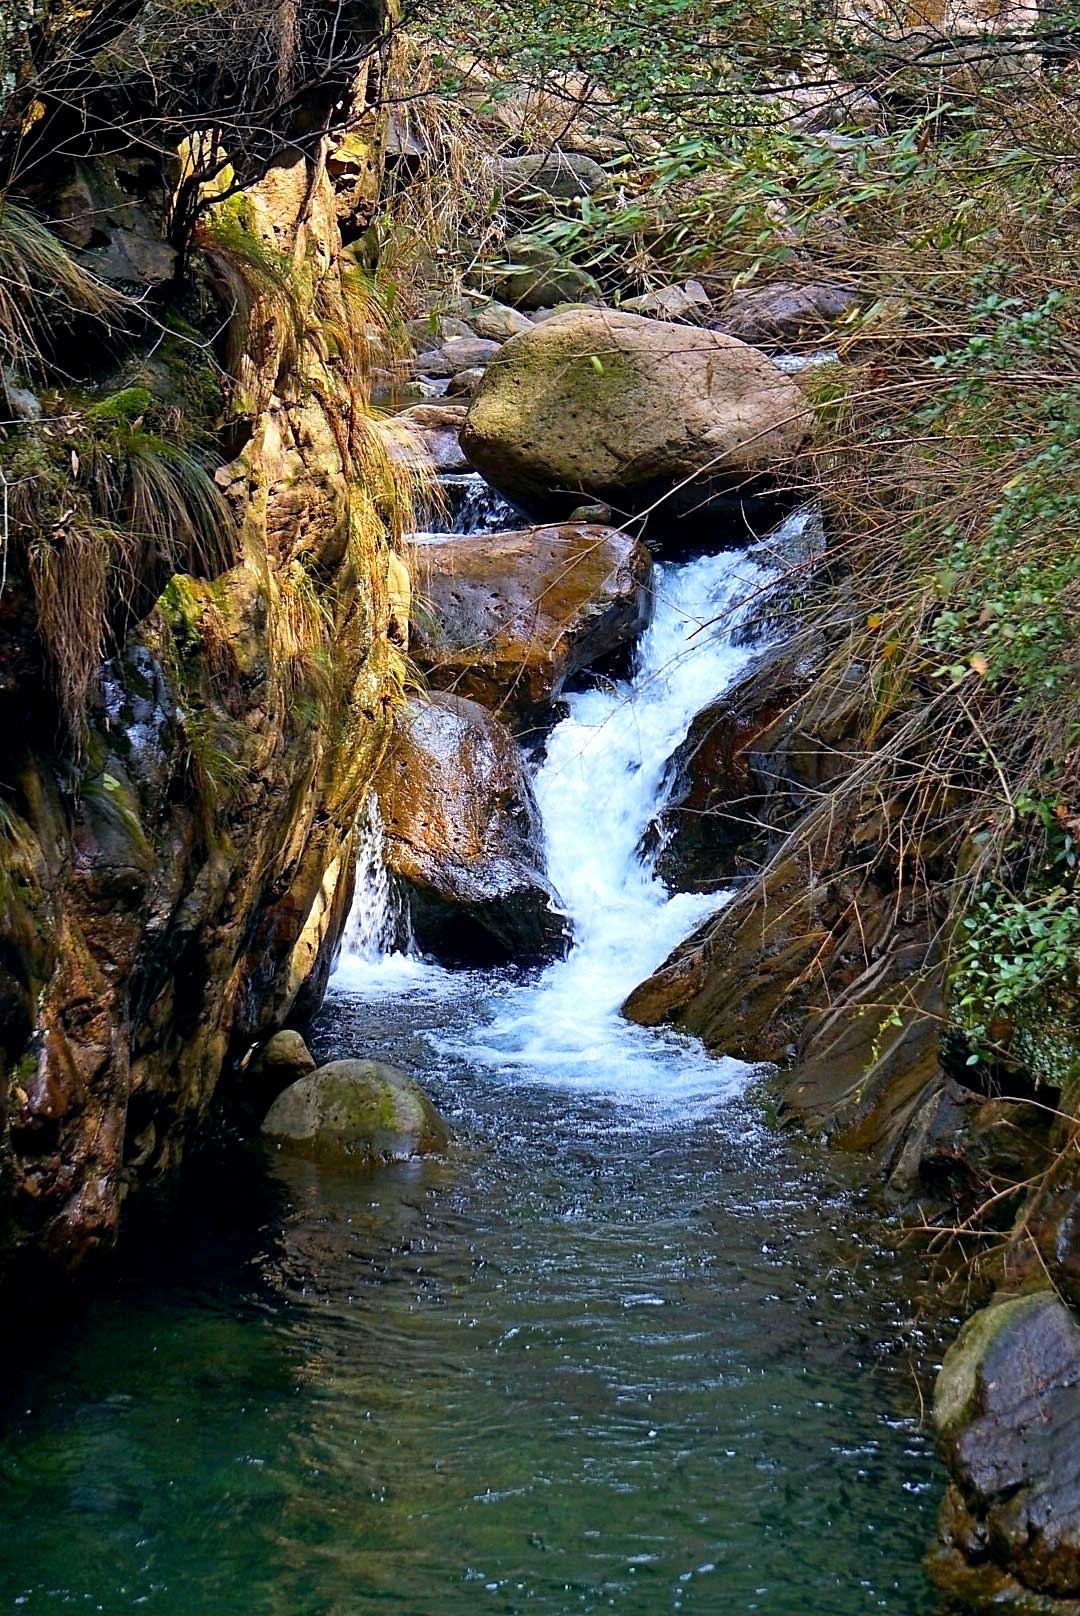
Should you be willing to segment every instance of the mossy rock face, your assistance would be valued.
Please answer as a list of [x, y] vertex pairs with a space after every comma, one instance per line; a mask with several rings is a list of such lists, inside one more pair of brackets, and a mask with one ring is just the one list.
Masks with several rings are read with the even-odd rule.
[[811, 433], [812, 419], [799, 390], [763, 354], [724, 334], [609, 310], [581, 309], [559, 314], [510, 339], [488, 367], [470, 408], [460, 443], [469, 460], [503, 493], [542, 514], [573, 508], [585, 496], [626, 508], [648, 507], [662, 493], [675, 505], [697, 509], [714, 493], [767, 491], [790, 472]]
[[502, 301], [516, 309], [527, 312], [562, 303], [589, 305], [602, 303], [602, 294], [598, 283], [592, 275], [562, 258], [554, 248], [525, 236], [518, 236], [506, 242], [507, 263], [487, 272], [488, 288]]
[[1052, 1333], [1056, 1339], [1061, 1326], [1071, 1333], [1073, 1327], [1067, 1311], [1049, 1293], [1041, 1292], [1010, 1299], [980, 1310], [969, 1319], [946, 1354], [934, 1391], [934, 1422], [940, 1436], [946, 1441], [972, 1420], [991, 1410], [1003, 1365], [998, 1361], [1015, 1350], [1016, 1331], [1027, 1333], [1036, 1326], [1035, 1339], [1046, 1334], [1047, 1319], [1057, 1326]]
[[347, 1059], [329, 1063], [290, 1085], [273, 1103], [262, 1125], [262, 1133], [279, 1148], [314, 1159], [349, 1158], [369, 1165], [444, 1151], [449, 1141], [449, 1128], [413, 1079], [403, 1072], [379, 1061]]
[[945, 1357], [935, 1393], [934, 1414], [941, 1448], [951, 1479], [939, 1522], [941, 1546], [928, 1557], [927, 1567], [936, 1584], [952, 1596], [982, 1607], [1073, 1616], [1080, 1607], [1080, 1430], [1080, 1325], [1071, 1311], [1049, 1290], [997, 1302], [970, 1319]]

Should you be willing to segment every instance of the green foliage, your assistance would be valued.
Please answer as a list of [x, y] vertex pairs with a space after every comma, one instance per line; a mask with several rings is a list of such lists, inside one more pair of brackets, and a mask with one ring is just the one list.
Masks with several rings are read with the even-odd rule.
[[951, 1008], [972, 1046], [969, 1065], [992, 1058], [993, 1046], [1010, 1045], [1026, 1060], [1036, 1078], [1060, 1086], [1071, 1074], [1072, 1063], [1080, 1057], [1080, 906], [1071, 887], [1061, 886], [1019, 896], [985, 884], [978, 890], [961, 925], [961, 941], [957, 949], [952, 977]]
[[16, 557], [22, 556], [34, 598], [38, 628], [54, 677], [59, 704], [71, 738], [77, 742], [82, 735], [87, 692], [106, 651], [111, 626], [124, 629], [141, 590], [155, 592], [161, 577], [180, 568], [211, 574], [231, 564], [235, 541], [233, 518], [205, 462], [193, 451], [147, 428], [154, 401], [146, 388], [129, 387], [93, 401], [53, 423], [29, 423], [0, 444], [0, 466], [5, 482], [9, 543]]

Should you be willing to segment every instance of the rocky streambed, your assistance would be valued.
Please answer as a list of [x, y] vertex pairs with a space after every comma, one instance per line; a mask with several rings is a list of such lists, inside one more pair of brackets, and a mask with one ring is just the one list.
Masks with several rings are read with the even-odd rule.
[[[962, 1207], [1000, 1172], [1028, 1172], [1048, 1141], [944, 1068], [933, 1032], [936, 984], [908, 981], [935, 935], [931, 899], [899, 906], [883, 861], [849, 856], [885, 843], [890, 804], [859, 804], [785, 857], [784, 839], [833, 781], [848, 737], [842, 684], [810, 719], [789, 714], [815, 672], [814, 646], [789, 643], [782, 572], [814, 573], [822, 525], [801, 478], [813, 420], [800, 380], [808, 334], [821, 341], [851, 300], [810, 278], [713, 305], [696, 281], [606, 305], [593, 278], [521, 238], [464, 293], [412, 324], [413, 358], [383, 372], [375, 393], [391, 413], [366, 427], [388, 466], [439, 489], [420, 530], [393, 547], [379, 524], [359, 557], [348, 535], [357, 466], [335, 443], [336, 411], [279, 398], [268, 366], [251, 444], [227, 470], [248, 548], [224, 586], [185, 592], [110, 664], [95, 767], [121, 811], [53, 782], [37, 798], [35, 858], [53, 825], [66, 856], [37, 874], [64, 925], [46, 936], [43, 898], [17, 995], [19, 1065], [10, 1132], [19, 1255], [62, 1263], [109, 1245], [129, 1191], [164, 1175], [208, 1115], [227, 1115], [249, 1142], [198, 1166], [164, 1230], [146, 1213], [153, 1256], [138, 1244], [91, 1309], [19, 1365], [0, 1462], [15, 1522], [0, 1575], [11, 1608], [193, 1611], [594, 1610], [916, 1615], [936, 1605], [919, 1563], [946, 1478], [916, 1413], [915, 1379], [939, 1350], [920, 1262], [900, 1253], [840, 1167], [775, 1132], [760, 1063], [797, 1064], [784, 1098], [812, 1127], [870, 1155], [899, 1202], [933, 1193]], [[1080, 1352], [1068, 1310], [1047, 1294], [1005, 1302], [970, 1325], [941, 1376], [936, 1423], [950, 1477], [933, 1577], [970, 1603], [1067, 1615], [1078, 1578], [1070, 1432]], [[168, 658], [180, 635], [207, 701], [264, 749], [208, 792], [225, 836], [186, 803], [183, 771], [199, 767]], [[341, 701], [317, 721], [273, 663], [312, 607], [308, 559], [331, 589]], [[290, 187], [296, 252], [316, 233], [336, 296], [341, 225], [356, 228], [324, 167]], [[504, 175], [509, 200], [603, 184], [603, 169], [516, 156]], [[223, 692], [218, 597], [252, 656]], [[1068, 1277], [1072, 1246], [1068, 1211], [1039, 1238]], [[147, 711], [159, 728], [154, 779], [144, 770]], [[294, 648], [318, 686], [320, 639]], [[132, 864], [140, 813], [158, 829]], [[284, 169], [264, 186], [267, 232]], [[311, 1025], [340, 938], [330, 998]]]

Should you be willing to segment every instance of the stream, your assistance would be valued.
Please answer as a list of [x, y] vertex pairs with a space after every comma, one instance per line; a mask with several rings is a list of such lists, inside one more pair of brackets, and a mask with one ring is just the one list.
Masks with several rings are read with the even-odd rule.
[[[160, 1612], [175, 1616], [448, 1616], [497, 1613], [743, 1616], [926, 1616], [938, 1608], [919, 1567], [940, 1498], [940, 1473], [919, 1416], [911, 1364], [933, 1350], [910, 1257], [895, 1247], [837, 1159], [774, 1128], [761, 1076], [673, 1034], [633, 1027], [617, 1016], [621, 1000], [724, 896], [669, 895], [637, 851], [662, 794], [665, 763], [697, 712], [754, 654], [733, 642], [739, 606], [766, 577], [740, 554], [724, 553], [658, 567], [655, 616], [625, 680], [597, 680], [571, 694], [535, 777], [551, 873], [575, 927], [572, 953], [541, 971], [448, 972], [405, 949], [372, 818], [342, 956], [311, 1043], [319, 1060], [359, 1054], [388, 1059], [415, 1072], [456, 1129], [451, 1157], [402, 1163], [370, 1177], [252, 1153], [202, 1169], [165, 1228], [144, 1228], [106, 1289], [9, 1373], [0, 1461], [6, 1520], [0, 1547], [0, 1610]], [[498, 506], [465, 504], [476, 524], [500, 521]]]

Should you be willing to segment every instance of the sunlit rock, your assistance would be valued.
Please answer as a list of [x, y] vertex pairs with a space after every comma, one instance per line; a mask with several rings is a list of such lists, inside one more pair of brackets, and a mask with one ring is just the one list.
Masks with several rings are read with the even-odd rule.
[[789, 475], [811, 432], [811, 415], [799, 390], [760, 353], [727, 335], [626, 313], [583, 309], [555, 316], [507, 343], [488, 371], [471, 405], [462, 435], [462, 447], [472, 462], [503, 491], [543, 512], [569, 509], [587, 496], [638, 508], [666, 495], [679, 508], [698, 505], [714, 491], [753, 493]]
[[288, 1087], [275, 1100], [262, 1124], [263, 1135], [281, 1149], [310, 1157], [346, 1158], [367, 1165], [441, 1152], [449, 1142], [449, 1128], [416, 1082], [403, 1071], [378, 1061], [345, 1058], [312, 1071]]
[[617, 650], [640, 632], [650, 617], [652, 560], [646, 548], [631, 536], [612, 527], [580, 523], [543, 527], [425, 544], [416, 548], [413, 563], [422, 604], [414, 616], [412, 653], [432, 684], [483, 703], [520, 730], [543, 721], [569, 678]]
[[536, 804], [519, 751], [507, 728], [481, 706], [446, 693], [415, 699], [403, 715], [378, 783], [388, 869], [408, 890], [415, 939], [421, 948], [450, 963], [510, 960], [527, 963], [564, 953], [569, 938], [560, 902], [545, 873], [542, 830]]

